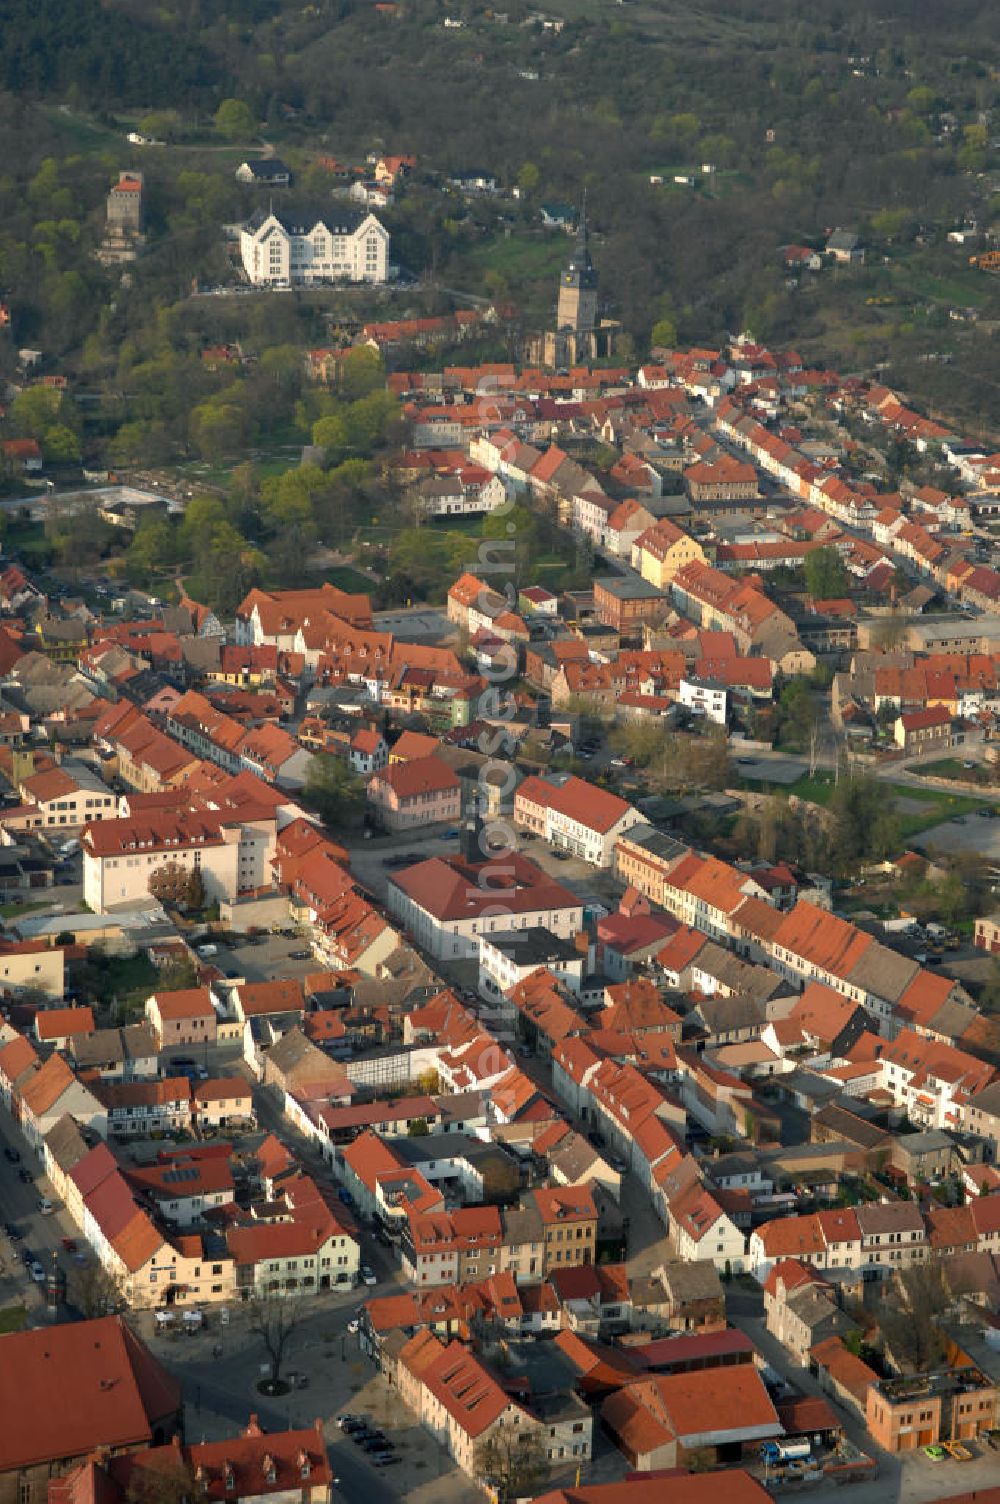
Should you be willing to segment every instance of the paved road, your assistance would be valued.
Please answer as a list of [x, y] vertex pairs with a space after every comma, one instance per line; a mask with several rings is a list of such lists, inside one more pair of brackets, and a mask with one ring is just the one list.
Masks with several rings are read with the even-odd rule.
[[[21, 1257], [27, 1249], [48, 1270], [54, 1257], [66, 1273], [71, 1292], [74, 1283], [84, 1272], [83, 1267], [61, 1248], [61, 1238], [74, 1237], [83, 1252], [86, 1246], [65, 1210], [56, 1200], [54, 1191], [43, 1173], [41, 1164], [25, 1137], [6, 1111], [0, 1108], [0, 1154], [9, 1147], [20, 1154], [20, 1164], [11, 1164], [4, 1154], [0, 1161], [0, 1205], [3, 1223], [14, 1223], [21, 1235], [20, 1241], [12, 1241], [3, 1232], [1, 1257], [5, 1267], [2, 1295], [4, 1305], [24, 1304], [27, 1308], [29, 1324], [37, 1320], [44, 1306], [43, 1288], [32, 1282]], [[57, 1211], [47, 1217], [39, 1214], [38, 1205], [43, 1196], [55, 1202]], [[19, 1169], [29, 1170], [34, 1178], [30, 1184], [22, 1183], [18, 1174]], [[93, 1264], [93, 1257], [84, 1251], [88, 1268]]]

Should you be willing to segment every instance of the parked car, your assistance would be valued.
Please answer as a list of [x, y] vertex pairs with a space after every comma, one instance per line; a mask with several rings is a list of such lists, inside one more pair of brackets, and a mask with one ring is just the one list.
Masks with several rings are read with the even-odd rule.
[[961, 1442], [956, 1440], [952, 1440], [944, 1443], [943, 1444], [948, 1454], [955, 1460], [964, 1462], [973, 1460], [973, 1452]]
[[348, 1320], [346, 1329], [349, 1334], [357, 1334], [360, 1329], [360, 1323], [357, 1317]]
[[77, 1252], [77, 1242], [72, 1238], [64, 1236], [61, 1240], [61, 1245], [65, 1252], [72, 1255]]
[[22, 1166], [18, 1172], [18, 1176], [22, 1183], [30, 1184], [33, 1183], [33, 1176], [31, 1172]]
[[360, 1424], [360, 1418], [352, 1413], [346, 1412], [336, 1416], [336, 1423], [340, 1429], [346, 1430], [353, 1425]]
[[55, 1209], [54, 1205], [50, 1199], [46, 1197], [42, 1197], [38, 1204], [38, 1210], [41, 1215], [45, 1216], [52, 1215]]
[[309, 960], [312, 956], [311, 950], [307, 949], [299, 949], [289, 952], [289, 958], [297, 960]]
[[945, 1460], [948, 1455], [943, 1445], [938, 1444], [931, 1444], [923, 1447], [923, 1453], [931, 1462], [941, 1462]]
[[31, 1277], [34, 1282], [40, 1284], [45, 1282], [46, 1276], [45, 1271], [42, 1265], [34, 1260], [29, 1266], [28, 1271]]
[[14, 1148], [7, 1145], [4, 1149], [4, 1156], [10, 1163], [15, 1164], [19, 1162], [20, 1158], [19, 1152]]
[[399, 1464], [402, 1460], [398, 1455], [393, 1452], [382, 1452], [372, 1456], [371, 1461], [373, 1466], [380, 1467], [395, 1465]]
[[20, 1228], [15, 1224], [11, 1222], [5, 1222], [4, 1228], [7, 1238], [12, 1242], [17, 1242], [21, 1236]]
[[375, 1286], [377, 1283], [377, 1278], [373, 1270], [368, 1265], [362, 1264], [359, 1271], [361, 1281], [367, 1286]]

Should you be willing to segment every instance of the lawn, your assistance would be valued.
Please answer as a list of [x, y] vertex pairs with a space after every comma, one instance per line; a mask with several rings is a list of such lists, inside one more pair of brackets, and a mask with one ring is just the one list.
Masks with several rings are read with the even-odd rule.
[[749, 789], [760, 792], [776, 791], [786, 793], [825, 807], [829, 802], [835, 785], [833, 773], [818, 772], [812, 776], [804, 775], [795, 782], [789, 785], [773, 783], [766, 779], [754, 778], [740, 778], [743, 785]]
[[470, 266], [481, 272], [492, 270], [502, 275], [511, 286], [534, 282], [556, 275], [569, 255], [572, 243], [563, 233], [554, 233], [552, 237], [542, 239], [536, 236], [532, 238], [499, 236], [481, 243], [468, 253], [467, 260]]
[[426, 524], [431, 530], [453, 534], [457, 534], [479, 540], [482, 536], [483, 517], [451, 517], [435, 518]]
[[[978, 809], [983, 801], [973, 796], [949, 794], [945, 791], [905, 785], [886, 784], [887, 796], [904, 806], [899, 812], [900, 833], [905, 840], [958, 815], [967, 815]], [[744, 780], [746, 786], [762, 791], [774, 789], [824, 807], [829, 806], [835, 786], [833, 773], [818, 772], [812, 776], [805, 775], [791, 785], [770, 785], [763, 779]], [[907, 809], [905, 804], [914, 804], [924, 807], [920, 809]]]
[[[978, 764], [967, 768], [961, 759], [953, 758], [944, 758], [933, 762], [912, 767], [911, 771], [921, 776], [936, 777], [946, 779], [977, 783], [981, 781], [980, 776], [985, 770]], [[990, 793], [989, 786], [984, 784], [984, 793]], [[999, 798], [1000, 790], [996, 790]]]
[[0, 917], [7, 918], [16, 918], [27, 914], [34, 910], [46, 907], [46, 903], [42, 901], [24, 903], [8, 903], [0, 905]]
[[25, 1325], [27, 1313], [23, 1304], [0, 1309], [0, 1335], [21, 1331]]
[[336, 587], [349, 593], [369, 594], [372, 589], [372, 580], [365, 575], [353, 569], [349, 566], [343, 566], [323, 571], [323, 579]]

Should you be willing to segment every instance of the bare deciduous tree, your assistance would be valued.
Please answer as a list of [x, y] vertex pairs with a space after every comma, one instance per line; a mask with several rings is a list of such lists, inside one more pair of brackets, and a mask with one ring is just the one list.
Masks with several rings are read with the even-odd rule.
[[901, 1369], [917, 1373], [929, 1372], [944, 1359], [945, 1345], [937, 1320], [949, 1303], [940, 1260], [932, 1260], [897, 1271], [893, 1292], [881, 1306], [878, 1315], [885, 1346]]
[[477, 1446], [474, 1461], [475, 1476], [492, 1484], [501, 1504], [534, 1491], [537, 1484], [548, 1473], [548, 1462], [539, 1426], [525, 1418], [504, 1417]]
[[119, 1282], [102, 1264], [95, 1262], [74, 1271], [68, 1282], [68, 1300], [88, 1319], [103, 1316], [117, 1310], [122, 1303], [123, 1295]]
[[270, 1360], [271, 1370], [268, 1386], [272, 1391], [280, 1382], [281, 1369], [291, 1337], [304, 1317], [304, 1306], [302, 1300], [294, 1295], [283, 1294], [279, 1291], [265, 1291], [254, 1295], [250, 1302], [250, 1331], [259, 1337]]

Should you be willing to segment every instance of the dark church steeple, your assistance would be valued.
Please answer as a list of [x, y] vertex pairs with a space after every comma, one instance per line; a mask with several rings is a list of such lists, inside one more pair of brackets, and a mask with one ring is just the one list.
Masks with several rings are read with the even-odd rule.
[[586, 191], [584, 191], [573, 254], [561, 275], [557, 314], [557, 328], [568, 328], [578, 333], [590, 332], [596, 326], [598, 277], [590, 255], [586, 207]]

